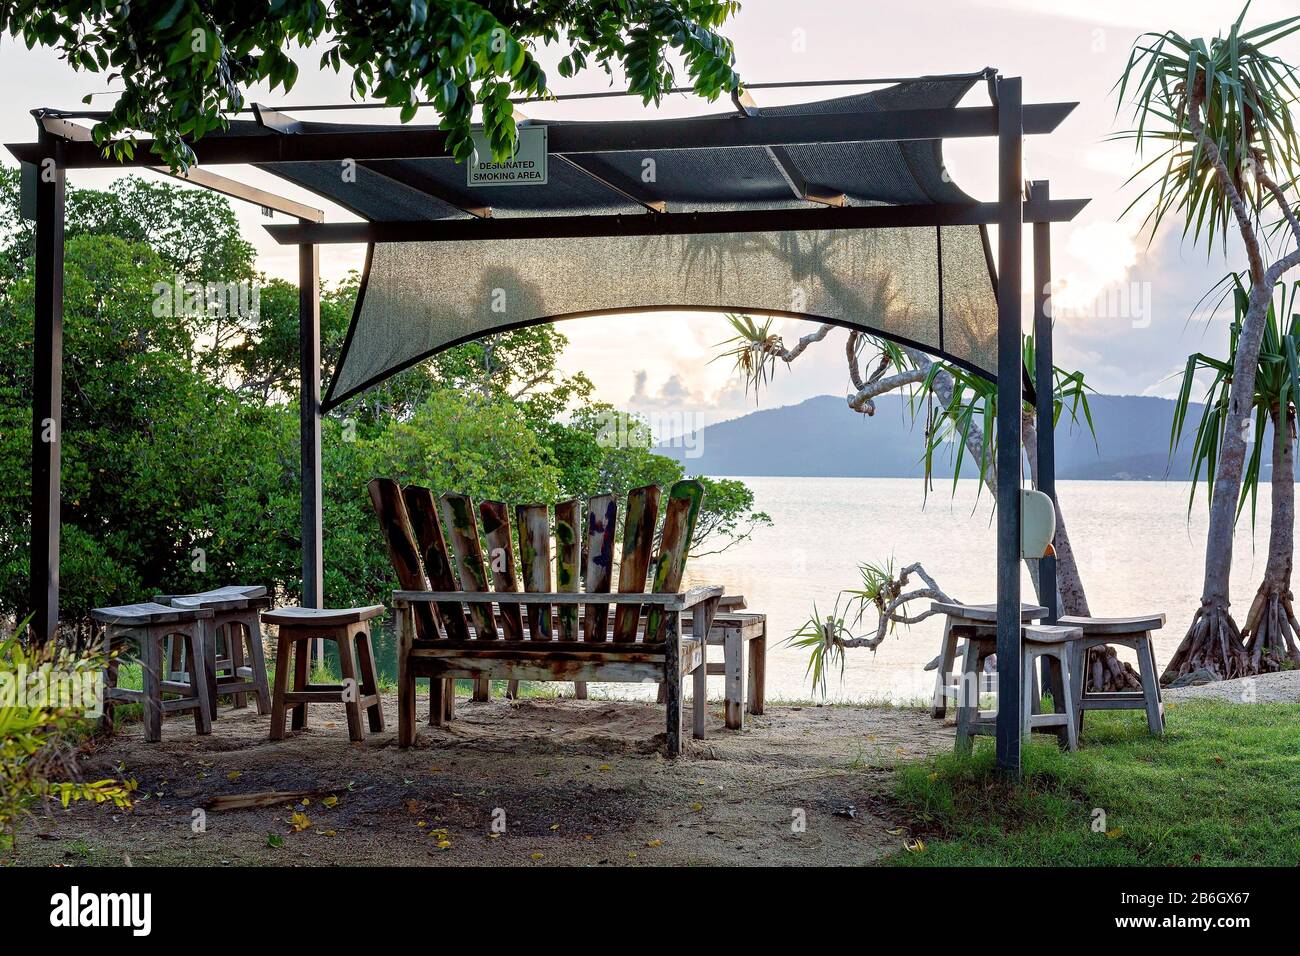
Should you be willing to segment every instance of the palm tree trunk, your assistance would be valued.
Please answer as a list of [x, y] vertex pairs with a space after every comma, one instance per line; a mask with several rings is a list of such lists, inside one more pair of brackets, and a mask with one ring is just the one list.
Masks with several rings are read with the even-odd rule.
[[1278, 407], [1270, 413], [1274, 434], [1272, 454], [1270, 543], [1264, 577], [1255, 597], [1242, 632], [1251, 673], [1275, 671], [1289, 666], [1300, 667], [1300, 649], [1296, 648], [1300, 629], [1296, 622], [1290, 585], [1294, 559], [1295, 489], [1294, 480], [1294, 448], [1289, 411]]
[[1249, 659], [1239, 630], [1230, 612], [1229, 584], [1231, 576], [1233, 533], [1246, 456], [1246, 431], [1252, 419], [1255, 382], [1272, 283], [1255, 281], [1251, 289], [1248, 308], [1242, 324], [1234, 358], [1227, 417], [1212, 493], [1201, 603], [1184, 638], [1162, 675], [1162, 682], [1169, 683], [1182, 676], [1202, 671], [1212, 678], [1227, 679], [1249, 674]]

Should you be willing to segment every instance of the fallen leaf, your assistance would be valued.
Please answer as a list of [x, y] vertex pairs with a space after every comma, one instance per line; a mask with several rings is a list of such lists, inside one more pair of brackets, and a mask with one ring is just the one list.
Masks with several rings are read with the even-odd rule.
[[337, 806], [339, 801], [337, 796], [326, 796], [322, 801], [322, 803], [325, 807], [330, 808]]
[[291, 816], [291, 821], [293, 832], [300, 832], [311, 827], [312, 823], [307, 815], [301, 812], [296, 812]]
[[227, 773], [226, 778], [231, 781], [237, 781], [242, 775], [242, 771], [235, 770]]
[[653, 848], [662, 846], [662, 840], [658, 838], [648, 841], [645, 845], [648, 847]]
[[530, 855], [530, 859], [535, 860], [540, 860], [544, 858], [544, 854], [540, 852], [535, 852]]

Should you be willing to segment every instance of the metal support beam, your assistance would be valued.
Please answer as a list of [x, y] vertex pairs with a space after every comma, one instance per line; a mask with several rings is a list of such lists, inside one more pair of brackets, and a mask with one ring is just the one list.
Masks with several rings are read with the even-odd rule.
[[313, 245], [301, 245], [299, 249], [300, 294], [299, 299], [301, 515], [302, 573], [302, 606], [316, 608], [323, 607], [323, 575], [320, 368], [319, 249]]
[[[1053, 382], [1053, 332], [1050, 308], [1051, 270], [1050, 249], [1050, 223], [1033, 223], [1035, 396], [1036, 468], [1037, 489], [1056, 502]], [[1047, 609], [1045, 623], [1055, 624], [1059, 615], [1057, 584], [1057, 563], [1054, 555], [1048, 555], [1036, 561], [1038, 603]], [[1043, 657], [1042, 662], [1042, 687], [1051, 693], [1054, 701], [1059, 701], [1064, 690], [1059, 669], [1051, 658]], [[1031, 199], [1050, 199], [1049, 182], [1042, 180], [1031, 183]]]
[[[810, 230], [891, 228], [899, 227], [990, 224], [1000, 221], [999, 203], [967, 204], [930, 204], [804, 209], [762, 209], [732, 212], [518, 217], [494, 219], [266, 225], [267, 232], [280, 244], [469, 241], [711, 234], [741, 232], [780, 232]], [[1058, 200], [1024, 203], [1023, 221], [1071, 221], [1086, 205], [1088, 200]]]
[[[262, 208], [312, 222], [324, 221], [323, 211], [194, 166], [183, 172], [174, 172], [167, 166], [154, 165], [146, 167], [152, 171], [237, 199], [257, 205]], [[93, 142], [90, 130], [59, 117], [41, 115], [38, 119], [41, 126], [46, 132], [73, 142]]]
[[998, 699], [996, 726], [996, 758], [999, 769], [1009, 775], [1019, 776], [1021, 756], [1021, 600], [1020, 577], [1021, 534], [1020, 517], [1022, 368], [1021, 342], [1022, 164], [1022, 91], [1020, 78], [998, 78], [997, 87], [998, 139], [998, 200], [1001, 213], [998, 220], [998, 400], [996, 430], [997, 652]]
[[[655, 150], [797, 145], [823, 143], [932, 140], [997, 135], [997, 111], [990, 107], [961, 107], [944, 109], [909, 109], [746, 118], [718, 117], [548, 124], [548, 149], [553, 153], [645, 152]], [[299, 134], [270, 136], [208, 136], [193, 144], [198, 161], [207, 166], [228, 164], [450, 157], [445, 132], [431, 126], [388, 130], [315, 132], [310, 124], [302, 123]], [[65, 159], [67, 168], [97, 168], [150, 165], [152, 140], [138, 141], [134, 156], [120, 159], [109, 156], [95, 143], [69, 143]], [[1024, 107], [1024, 134], [1048, 134], [1057, 128], [1077, 103], [1047, 103]], [[20, 160], [34, 162], [40, 158], [37, 144], [9, 144], [8, 149]]]
[[62, 162], [64, 141], [42, 130], [41, 143], [47, 154], [37, 163], [33, 365], [30, 578], [31, 632], [37, 641], [47, 642], [56, 636], [59, 614], [59, 575], [61, 531], [61, 448], [63, 435], [62, 398], [65, 174]]
[[[1034, 288], [1034, 315], [1037, 489], [1056, 502], [1053, 385], [1053, 327], [1050, 304], [1051, 280], [1050, 223], [1033, 223]], [[1055, 623], [1060, 612], [1057, 599], [1057, 573], [1055, 556], [1040, 559], [1038, 569], [1039, 603], [1048, 610], [1047, 623]], [[1044, 180], [1031, 184], [1032, 199], [1049, 199], [1049, 183]]]
[[[826, 206], [841, 207], [847, 204], [845, 193], [810, 184], [785, 147], [781, 146], [766, 146], [765, 150], [774, 166], [796, 198]], [[742, 116], [755, 117], [760, 115], [760, 110], [750, 94], [745, 89], [732, 92], [732, 99]]]
[[[597, 157], [591, 156], [568, 156], [549, 150], [560, 163], [582, 174], [610, 192], [655, 214], [668, 212], [668, 204]], [[522, 126], [533, 124], [533, 120], [516, 107], [513, 111], [516, 124]]]
[[425, 194], [462, 211], [475, 218], [491, 218], [492, 208], [465, 192], [455, 190], [409, 166], [403, 166], [401, 160], [374, 160], [357, 164], [373, 173], [393, 182]]

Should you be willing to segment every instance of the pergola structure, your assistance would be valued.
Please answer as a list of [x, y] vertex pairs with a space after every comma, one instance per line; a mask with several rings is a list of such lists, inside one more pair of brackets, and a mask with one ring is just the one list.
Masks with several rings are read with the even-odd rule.
[[[1054, 496], [1049, 224], [1072, 219], [1087, 201], [1050, 199], [1047, 183], [1022, 181], [1022, 137], [1053, 132], [1076, 104], [1022, 104], [1022, 80], [988, 71], [953, 76], [757, 85], [734, 97], [734, 110], [705, 117], [624, 121], [537, 121], [518, 116], [523, 128], [544, 127], [541, 183], [477, 185], [449, 155], [445, 134], [432, 126], [347, 124], [301, 120], [300, 114], [332, 107], [298, 108], [293, 115], [260, 107], [193, 145], [198, 163], [181, 178], [297, 220], [267, 227], [276, 241], [299, 247], [303, 604], [322, 606], [321, 415], [364, 389], [448, 347], [495, 332], [564, 317], [669, 308], [791, 316], [828, 322], [913, 345], [997, 382], [997, 761], [1014, 773], [1020, 764], [1020, 517], [1022, 400], [1036, 403], [1039, 490]], [[31, 584], [35, 634], [49, 640], [58, 625], [59, 585], [63, 235], [66, 170], [155, 165], [148, 142], [139, 143], [131, 160], [108, 158], [78, 121], [98, 114], [37, 109], [38, 142], [8, 146], [24, 166], [24, 208], [36, 221]], [[321, 396], [318, 246], [324, 243], [365, 243], [369, 246], [361, 293], [328, 396]], [[998, 199], [979, 203], [954, 186], [942, 163], [941, 140], [972, 137], [997, 139]], [[365, 221], [327, 224], [323, 212], [210, 172], [223, 164], [251, 164], [348, 208]], [[1031, 382], [1022, 367], [1021, 261], [1023, 224], [1033, 223], [1035, 367]], [[796, 105], [761, 108], [751, 95], [769, 86], [882, 85], [882, 89]], [[1039, 562], [1039, 599], [1055, 621], [1057, 584], [1053, 559]], [[987, 84], [991, 105], [965, 108], [958, 103], [976, 84]], [[988, 226], [998, 225], [996, 252], [989, 241]]]

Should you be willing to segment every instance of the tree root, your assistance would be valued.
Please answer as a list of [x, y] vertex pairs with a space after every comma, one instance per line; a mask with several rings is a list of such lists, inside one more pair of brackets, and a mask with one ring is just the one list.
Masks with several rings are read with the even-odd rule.
[[1251, 611], [1243, 630], [1244, 648], [1248, 656], [1249, 673], [1256, 674], [1276, 671], [1289, 668], [1300, 668], [1300, 649], [1297, 645], [1300, 627], [1297, 623], [1292, 605], [1291, 592], [1272, 588], [1266, 583], [1261, 585], [1252, 604]]
[[1250, 667], [1250, 657], [1243, 643], [1241, 633], [1225, 605], [1204, 603], [1197, 611], [1187, 633], [1161, 676], [1161, 683], [1168, 684], [1187, 674], [1200, 670], [1207, 671], [1218, 679], [1232, 679], [1254, 673]]
[[1087, 680], [1086, 691], [1092, 693], [1141, 690], [1140, 676], [1134, 667], [1128, 663], [1119, 660], [1114, 648], [1107, 646], [1091, 648], [1088, 653]]

